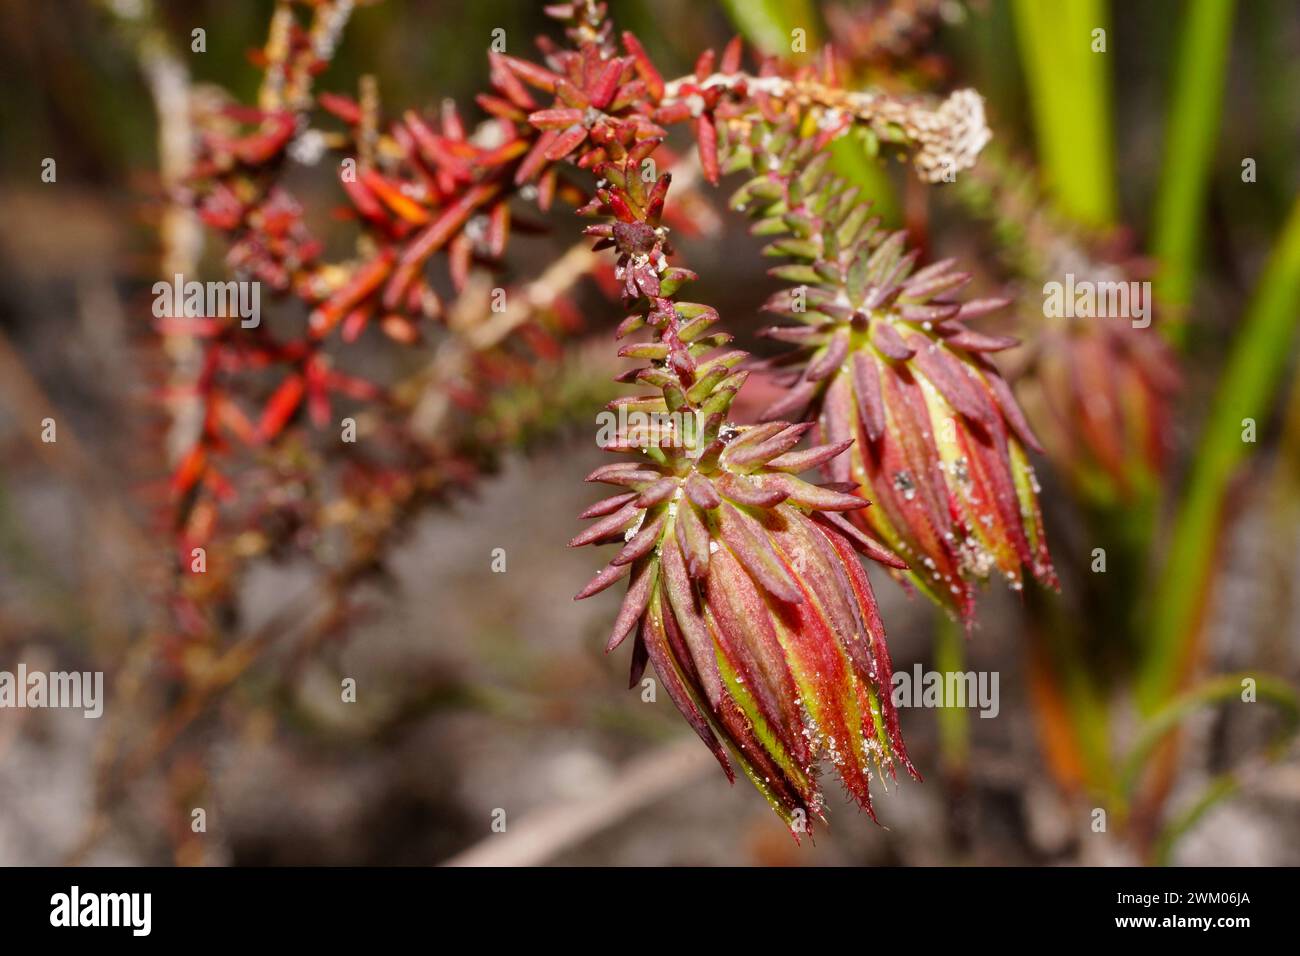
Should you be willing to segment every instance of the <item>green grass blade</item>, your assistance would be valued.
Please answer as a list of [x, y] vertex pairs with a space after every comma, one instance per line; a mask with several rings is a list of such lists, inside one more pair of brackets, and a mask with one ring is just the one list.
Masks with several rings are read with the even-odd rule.
[[1300, 203], [1297, 199], [1263, 273], [1236, 338], [1209, 415], [1175, 524], [1166, 564], [1155, 591], [1150, 636], [1139, 687], [1140, 703], [1149, 713], [1176, 692], [1189, 663], [1187, 650], [1194, 645], [1219, 552], [1219, 536], [1225, 492], [1252, 445], [1242, 440], [1243, 420], [1252, 418], [1261, 430], [1290, 357], [1300, 312]]
[[791, 56], [792, 32], [796, 27], [806, 30], [807, 52], [815, 52], [820, 41], [818, 16], [811, 0], [721, 0], [729, 18], [743, 36], [765, 54], [786, 57]]
[[1161, 330], [1177, 345], [1186, 337], [1183, 314], [1192, 294], [1200, 244], [1204, 204], [1219, 125], [1236, 0], [1190, 0], [1184, 20], [1171, 89], [1171, 104], [1164, 148], [1165, 152], [1153, 221], [1153, 250], [1161, 266], [1156, 293], [1160, 302], [1170, 310]]
[[1013, 7], [1020, 52], [1029, 91], [1045, 186], [1063, 212], [1086, 225], [1101, 227], [1114, 223], [1117, 210], [1110, 103], [1109, 52], [1092, 52], [1093, 30], [1107, 30], [1106, 44], [1109, 51], [1108, 10], [1105, 0], [1016, 0]]
[[1156, 747], [1187, 718], [1205, 707], [1241, 699], [1244, 679], [1250, 678], [1255, 681], [1256, 700], [1274, 705], [1283, 714], [1284, 726], [1277, 739], [1282, 742], [1289, 738], [1300, 722], [1300, 699], [1295, 690], [1282, 680], [1268, 676], [1252, 674], [1227, 674], [1210, 679], [1172, 699], [1148, 720], [1125, 758], [1120, 778], [1120, 792], [1127, 802], [1133, 798], [1143, 770]]

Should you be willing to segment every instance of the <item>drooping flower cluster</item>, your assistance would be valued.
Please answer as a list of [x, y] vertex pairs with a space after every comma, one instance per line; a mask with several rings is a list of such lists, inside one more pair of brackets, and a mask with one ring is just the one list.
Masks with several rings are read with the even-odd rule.
[[[306, 304], [306, 322], [286, 340], [217, 323], [205, 334], [203, 434], [178, 472], [177, 492], [188, 502], [225, 480], [211, 463], [232, 436], [265, 449], [286, 449], [302, 488], [292, 503], [303, 509], [311, 493], [294, 426], [303, 412], [323, 423], [335, 390], [410, 417], [391, 436], [395, 458], [342, 509], [355, 518], [395, 487], [412, 501], [467, 464], [445, 408], [476, 409], [498, 383], [527, 375], [529, 356], [505, 353], [516, 338], [541, 356], [550, 343], [535, 322], [487, 315], [473, 277], [502, 264], [509, 236], [558, 199], [609, 220], [589, 229], [599, 248], [615, 249], [617, 287], [632, 312], [619, 337], [648, 328], [655, 336], [621, 351], [651, 364], [625, 377], [656, 392], [616, 403], [667, 426], [626, 428], [613, 444], [638, 458], [591, 475], [622, 490], [586, 512], [597, 521], [573, 543], [621, 541], [620, 551], [579, 597], [629, 579], [609, 647], [633, 637], [633, 678], [650, 662], [680, 710], [730, 773], [734, 759], [796, 832], [822, 809], [816, 763], [828, 758], [857, 802], [870, 812], [869, 774], [909, 764], [890, 697], [890, 662], [875, 601], [857, 552], [907, 575], [938, 600], [966, 614], [972, 583], [999, 568], [1018, 583], [1023, 565], [1051, 577], [1023, 445], [1033, 441], [985, 353], [1005, 344], [962, 325], [991, 306], [947, 300], [960, 281], [943, 263], [916, 273], [898, 238], [879, 234], [864, 206], [822, 173], [820, 150], [846, 129], [907, 152], [923, 181], [969, 168], [988, 139], [980, 97], [967, 89], [939, 102], [842, 88], [833, 55], [798, 70], [770, 60], [745, 73], [739, 42], [701, 55], [691, 76], [666, 81], [634, 35], [616, 36], [601, 2], [580, 0], [547, 8], [566, 24], [567, 45], [540, 39], [541, 62], [490, 53], [490, 89], [476, 101], [489, 118], [472, 127], [448, 104], [433, 119], [410, 111], [383, 122], [374, 83], [363, 80], [358, 98], [310, 92], [349, 5], [341, 0], [313, 0], [311, 27], [301, 28], [284, 0], [263, 56], [267, 73], [256, 109], [222, 105], [210, 114], [194, 179], [195, 206], [230, 241], [232, 265]], [[798, 448], [811, 425], [774, 420], [745, 429], [727, 423], [730, 406], [747, 373], [711, 309], [674, 298], [692, 274], [667, 262], [668, 177], [645, 172], [671, 160], [661, 141], [674, 124], [690, 128], [705, 180], [745, 167], [755, 178], [742, 191], [763, 232], [788, 232], [772, 249], [797, 261], [779, 274], [803, 284], [805, 328], [774, 333], [802, 346], [790, 392], [770, 417], [815, 410], [824, 444]], [[277, 175], [289, 161], [313, 163], [329, 148], [341, 162], [340, 183], [359, 233], [353, 259], [328, 263]], [[332, 349], [373, 329], [411, 347], [436, 334], [441, 345], [431, 366], [445, 376], [432, 403], [336, 371]], [[260, 414], [248, 421], [224, 388], [234, 374], [255, 371], [270, 383]], [[316, 131], [317, 105], [344, 130]], [[797, 476], [820, 467], [833, 480], [818, 486]], [[403, 458], [430, 454], [417, 471]], [[510, 358], [510, 376], [493, 375]]]
[[841, 456], [850, 442], [794, 450], [810, 426], [775, 422], [740, 429], [726, 421], [730, 405], [748, 373], [738, 368], [746, 353], [723, 349], [731, 337], [710, 330], [719, 317], [713, 309], [673, 298], [692, 273], [669, 265], [665, 233], [659, 222], [669, 180], [666, 174], [647, 189], [638, 171], [650, 144], [600, 168], [605, 182], [587, 211], [615, 219], [588, 229], [601, 247], [614, 248], [625, 303], [635, 311], [620, 327], [621, 336], [649, 326], [655, 339], [623, 348], [620, 354], [651, 362], [625, 377], [657, 391], [617, 403], [646, 413], [651, 424], [625, 429], [611, 448], [637, 454], [637, 461], [599, 467], [587, 479], [616, 485], [620, 492], [593, 505], [583, 516], [597, 519], [571, 545], [613, 541], [623, 547], [576, 597], [587, 598], [627, 576], [630, 583], [606, 649], [634, 636], [632, 684], [650, 661], [667, 692], [731, 777], [731, 755], [796, 834], [822, 815], [816, 761], [828, 758], [859, 805], [871, 812], [869, 777], [874, 766], [893, 770], [897, 761], [911, 771], [890, 696], [891, 664], [875, 599], [854, 549], [894, 567], [902, 564], [859, 532], [839, 514], [861, 510], [867, 503], [843, 486], [810, 484], [796, 476]]
[[1056, 584], [1037, 501], [1037, 485], [1025, 449], [1039, 446], [1004, 380], [986, 356], [1016, 343], [971, 329], [966, 323], [1006, 305], [1006, 300], [959, 301], [954, 295], [971, 277], [946, 260], [915, 270], [916, 252], [906, 252], [904, 233], [885, 234], [855, 191], [830, 172], [819, 142], [834, 131], [811, 137], [796, 121], [759, 125], [727, 142], [727, 168], [747, 171], [752, 176], [735, 194], [732, 204], [757, 220], [754, 233], [777, 237], [765, 251], [794, 261], [771, 271], [797, 287], [775, 294], [767, 307], [799, 324], [768, 329], [769, 336], [798, 345], [782, 362], [790, 390], [767, 411], [770, 417], [815, 414], [825, 441], [855, 440], [852, 452], [826, 465], [831, 478], [856, 483], [876, 505], [854, 519], [909, 563], [906, 578], [944, 607], [969, 618], [977, 583], [997, 573], [1021, 588], [1025, 569], [1045, 583]]
[[[1027, 293], [1019, 315], [1033, 348], [1017, 387], [1030, 418], [1037, 425], [1050, 459], [1084, 500], [1103, 506], [1138, 501], [1158, 485], [1165, 472], [1171, 446], [1172, 404], [1181, 384], [1176, 359], [1160, 333], [1155, 306], [1141, 281], [1151, 270], [1132, 253], [1128, 237], [1094, 235], [1056, 215], [1036, 184], [1031, 170], [997, 149], [959, 181], [956, 194], [972, 211], [992, 221], [1002, 260], [1026, 283]], [[1038, 290], [1067, 279], [1081, 288], [1121, 288], [1132, 292], [1127, 315], [1078, 315], [1076, 310], [1048, 310]]]
[[1019, 388], [1028, 411], [1038, 425], [1049, 458], [1071, 482], [1078, 493], [1093, 502], [1104, 505], [1138, 501], [1158, 487], [1165, 473], [1172, 441], [1172, 402], [1180, 387], [1180, 376], [1166, 343], [1156, 332], [1135, 328], [1126, 318], [1099, 317], [1089, 320], [1047, 322], [1036, 340], [1030, 369]]

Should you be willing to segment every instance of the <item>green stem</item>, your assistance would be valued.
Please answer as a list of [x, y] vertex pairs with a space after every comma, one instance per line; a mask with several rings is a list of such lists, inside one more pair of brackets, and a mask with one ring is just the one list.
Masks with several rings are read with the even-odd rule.
[[1256, 434], [1262, 428], [1292, 349], [1295, 328], [1300, 318], [1300, 204], [1297, 200], [1259, 282], [1232, 349], [1207, 421], [1170, 543], [1165, 567], [1155, 590], [1150, 637], [1139, 688], [1139, 702], [1149, 714], [1174, 694], [1189, 667], [1214, 567], [1220, 555], [1219, 534], [1227, 489], [1251, 445], [1242, 439], [1247, 420], [1253, 421]]
[[1108, 30], [1108, 12], [1105, 0], [1016, 0], [1013, 8], [1022, 63], [1027, 78], [1045, 184], [1064, 213], [1089, 226], [1106, 227], [1115, 221], [1117, 211], [1110, 108], [1109, 52], [1093, 52], [1097, 30]]
[[[941, 708], [937, 712], [940, 751], [943, 763], [947, 771], [956, 776], [963, 776], [968, 764], [970, 738], [968, 713], [965, 708], [953, 706]], [[940, 674], [965, 672], [965, 635], [961, 626], [946, 614], [940, 613], [936, 615], [934, 638], [935, 642], [935, 667]]]
[[808, 0], [721, 0], [729, 18], [743, 36], [767, 55], [789, 58], [792, 54], [792, 31], [797, 28], [805, 30], [806, 52], [815, 52], [820, 41], [818, 17], [814, 5]]
[[1105, 694], [1083, 654], [1080, 638], [1073, 619], [1067, 616], [1059, 595], [1033, 584], [1026, 586], [1026, 601], [1030, 612], [1035, 618], [1037, 639], [1042, 641], [1054, 675], [1059, 683], [1068, 710], [1070, 722], [1080, 748], [1080, 755], [1089, 792], [1101, 799], [1113, 791], [1113, 772], [1110, 751], [1110, 717]]
[[[1242, 698], [1243, 682], [1248, 678], [1255, 681], [1256, 699], [1274, 704], [1283, 713], [1284, 725], [1266, 750], [1265, 759], [1270, 761], [1280, 755], [1300, 724], [1300, 696], [1284, 682], [1272, 677], [1230, 673], [1207, 681], [1172, 700], [1148, 721], [1127, 756], [1120, 778], [1120, 795], [1124, 813], [1130, 807], [1142, 774], [1152, 753], [1187, 717], [1205, 707]], [[1239, 771], [1230, 771], [1216, 776], [1188, 808], [1162, 828], [1154, 841], [1153, 860], [1162, 865], [1167, 862], [1178, 839], [1195, 825], [1213, 806], [1240, 790], [1243, 776]]]
[[1163, 739], [1191, 714], [1206, 706], [1239, 698], [1243, 690], [1243, 681], [1250, 679], [1255, 681], [1255, 691], [1258, 698], [1277, 705], [1286, 718], [1288, 732], [1300, 721], [1300, 700], [1295, 691], [1284, 682], [1276, 678], [1246, 674], [1227, 674], [1208, 680], [1176, 697], [1149, 719], [1128, 754], [1120, 778], [1120, 791], [1127, 799], [1132, 796], [1148, 758]]
[[1159, 866], [1168, 866], [1174, 847], [1178, 840], [1198, 822], [1212, 807], [1240, 790], [1241, 784], [1238, 774], [1229, 772], [1215, 777], [1191, 806], [1162, 829], [1155, 839], [1151, 852], [1152, 864]]
[[1183, 313], [1192, 295], [1200, 243], [1204, 204], [1220, 119], [1226, 71], [1236, 0], [1190, 0], [1186, 9], [1171, 90], [1172, 99], [1166, 136], [1164, 160], [1154, 215], [1153, 250], [1161, 266], [1157, 293], [1160, 303], [1171, 310], [1161, 329], [1175, 344], [1182, 345], [1186, 332]]

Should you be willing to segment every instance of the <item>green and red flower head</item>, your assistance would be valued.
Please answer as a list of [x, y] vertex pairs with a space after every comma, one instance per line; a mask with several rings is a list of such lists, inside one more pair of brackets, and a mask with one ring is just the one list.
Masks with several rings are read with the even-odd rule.
[[588, 228], [600, 247], [614, 248], [625, 301], [637, 311], [620, 326], [620, 337], [649, 325], [657, 338], [622, 349], [622, 355], [650, 360], [650, 365], [624, 377], [656, 388], [656, 393], [625, 400], [621, 404], [658, 415], [670, 427], [629, 426], [613, 443], [614, 450], [635, 453], [638, 460], [603, 466], [588, 477], [621, 488], [583, 513], [596, 521], [570, 544], [621, 543], [613, 559], [576, 597], [586, 598], [627, 577], [627, 592], [606, 646], [611, 650], [633, 637], [632, 684], [650, 663], [673, 701], [732, 778], [734, 759], [797, 835], [822, 811], [817, 761], [829, 759], [857, 803], [871, 813], [869, 778], [873, 769], [894, 771], [898, 761], [912, 774], [890, 696], [891, 664], [874, 597], [858, 552], [897, 568], [903, 564], [842, 517], [863, 509], [867, 502], [842, 485], [813, 485], [797, 476], [841, 456], [850, 442], [796, 449], [812, 425], [777, 422], [742, 428], [727, 423], [728, 408], [748, 373], [739, 367], [746, 353], [724, 350], [731, 337], [710, 331], [719, 316], [708, 306], [674, 301], [672, 295], [693, 274], [668, 266], [665, 234], [658, 221], [669, 177], [648, 186], [641, 182], [637, 151], [622, 164], [603, 167], [604, 182], [587, 212], [615, 216], [617, 221]]
[[1049, 458], [1084, 498], [1106, 506], [1141, 499], [1157, 488], [1167, 466], [1171, 432], [1171, 406], [1180, 386], [1180, 376], [1172, 352], [1154, 327], [1134, 328], [1128, 318], [1100, 318], [1049, 320], [1037, 340], [1032, 368], [1018, 387], [1032, 420], [1040, 424]]
[[789, 126], [755, 129], [752, 140], [729, 147], [729, 166], [757, 173], [733, 196], [733, 204], [757, 218], [756, 234], [781, 235], [765, 251], [794, 261], [770, 271], [798, 287], [775, 294], [766, 307], [799, 323], [765, 330], [768, 336], [797, 345], [796, 351], [773, 364], [786, 370], [787, 393], [767, 410], [765, 418], [813, 415], [826, 442], [853, 442], [849, 452], [824, 464], [829, 478], [856, 486], [875, 506], [852, 515], [852, 520], [908, 563], [904, 577], [945, 608], [969, 620], [976, 584], [998, 573], [1017, 589], [1023, 585], [1024, 569], [1053, 587], [1055, 577], [1044, 536], [1034, 475], [1025, 450], [1039, 446], [1003, 378], [987, 356], [1016, 342], [974, 331], [967, 323], [1007, 304], [1003, 299], [960, 301], [953, 296], [971, 278], [946, 260], [916, 270], [916, 252], [906, 252], [903, 233], [885, 234], [855, 191], [826, 170], [828, 155]]
[[[855, 483], [877, 506], [854, 519], [909, 562], [908, 579], [938, 603], [968, 618], [973, 610], [975, 584], [1001, 573], [1014, 589], [1022, 587], [1024, 566], [1050, 585], [1055, 583], [1036, 498], [1037, 487], [1025, 448], [1039, 448], [1003, 379], [983, 354], [1007, 344], [964, 328], [962, 321], [1003, 303], [986, 300], [961, 304], [926, 301], [924, 288], [933, 282], [964, 282], [962, 275], [924, 269], [909, 278], [911, 262], [897, 257], [902, 241], [886, 242], [870, 258], [863, 288], [848, 286], [849, 312], [814, 327], [818, 333], [802, 347], [808, 359], [796, 390], [811, 383], [821, 388], [816, 398], [817, 418], [825, 441], [856, 441], [849, 453], [825, 467], [835, 481]], [[903, 318], [922, 314], [948, 316], [940, 322]], [[949, 344], [953, 337], [967, 347]]]
[[[955, 195], [970, 209], [993, 224], [1000, 258], [1031, 289], [1074, 276], [1078, 285], [1104, 283], [1133, 289], [1127, 316], [1079, 316], [1046, 309], [1042, 301], [1024, 302], [1019, 318], [1033, 351], [1015, 385], [1028, 417], [1042, 435], [1049, 460], [1084, 501], [1104, 508], [1137, 501], [1153, 493], [1164, 476], [1170, 453], [1172, 406], [1182, 385], [1178, 359], [1158, 330], [1159, 310], [1141, 283], [1153, 272], [1153, 264], [1136, 252], [1132, 235], [1126, 228], [1097, 232], [1065, 218], [1043, 194], [1031, 167], [994, 148], [960, 182]], [[1146, 320], [1136, 326], [1131, 319], [1141, 313]]]

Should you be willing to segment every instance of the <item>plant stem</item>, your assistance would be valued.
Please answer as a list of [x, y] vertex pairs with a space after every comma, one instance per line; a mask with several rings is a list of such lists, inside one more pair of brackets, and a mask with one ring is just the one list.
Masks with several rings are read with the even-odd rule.
[[[958, 779], [965, 777], [968, 762], [970, 737], [968, 716], [965, 708], [952, 706], [940, 708], [937, 713], [940, 751], [946, 772]], [[940, 613], [936, 615], [934, 636], [935, 646], [934, 652], [936, 669], [940, 674], [957, 673], [965, 670], [965, 635], [961, 626], [946, 614]]]
[[1039, 0], [1016, 0], [1013, 7], [1022, 62], [1027, 78], [1045, 184], [1064, 213], [1088, 226], [1103, 227], [1115, 222], [1117, 208], [1113, 159], [1109, 76], [1105, 52], [1093, 52], [1094, 32], [1109, 26], [1105, 0], [1059, 0], [1048, 4]]
[[[1172, 751], [1167, 745], [1185, 719], [1203, 707], [1229, 702], [1242, 697], [1246, 679], [1254, 680], [1255, 699], [1273, 704], [1283, 715], [1283, 725], [1255, 765], [1262, 765], [1278, 758], [1285, 750], [1300, 723], [1300, 698], [1291, 687], [1276, 678], [1244, 674], [1228, 674], [1209, 680], [1174, 699], [1148, 721], [1126, 758], [1120, 778], [1120, 812], [1138, 838], [1151, 862], [1157, 865], [1167, 864], [1178, 840], [1196, 824], [1213, 806], [1239, 791], [1250, 773], [1241, 767], [1216, 775], [1191, 804], [1163, 827], [1159, 825], [1160, 810], [1172, 781]], [[1139, 799], [1137, 791], [1140, 781], [1154, 777], [1154, 787], [1149, 786], [1144, 797]]]
[[1227, 674], [1206, 681], [1170, 701], [1148, 721], [1126, 757], [1121, 774], [1119, 791], [1126, 799], [1133, 795], [1150, 755], [1167, 735], [1172, 732], [1190, 715], [1203, 707], [1240, 698], [1245, 680], [1253, 680], [1257, 699], [1274, 704], [1283, 713], [1286, 725], [1278, 740], [1285, 739], [1300, 723], [1300, 697], [1285, 682], [1272, 677], [1253, 674]]
[[1212, 569], [1219, 554], [1218, 541], [1228, 485], [1248, 453], [1249, 443], [1243, 440], [1243, 429], [1252, 421], [1257, 432], [1269, 412], [1282, 372], [1291, 354], [1295, 328], [1300, 318], [1300, 200], [1296, 201], [1253, 296], [1222, 377], [1205, 429], [1170, 543], [1166, 564], [1155, 591], [1150, 638], [1139, 689], [1139, 703], [1150, 714], [1174, 693], [1194, 663], [1202, 614], [1208, 600]]
[[813, 4], [808, 0], [723, 0], [722, 4], [730, 20], [743, 35], [766, 55], [789, 57], [792, 52], [792, 30], [799, 28], [805, 30], [806, 48], [808, 52], [815, 51], [819, 42], [819, 22]]
[[1161, 265], [1157, 293], [1161, 304], [1170, 310], [1160, 328], [1175, 345], [1182, 345], [1186, 337], [1185, 308], [1192, 295], [1200, 242], [1204, 203], [1220, 118], [1236, 0], [1189, 0], [1170, 89], [1172, 98], [1165, 142], [1165, 153], [1154, 215], [1153, 250]]
[[1026, 585], [1026, 603], [1032, 622], [1030, 634], [1033, 644], [1031, 657], [1032, 677], [1038, 684], [1036, 706], [1047, 744], [1056, 748], [1050, 755], [1059, 784], [1071, 790], [1076, 781], [1070, 778], [1077, 773], [1090, 795], [1102, 798], [1113, 791], [1113, 776], [1110, 752], [1110, 717], [1105, 696], [1082, 653], [1080, 638], [1073, 621], [1065, 612], [1058, 595], [1036, 585]]

